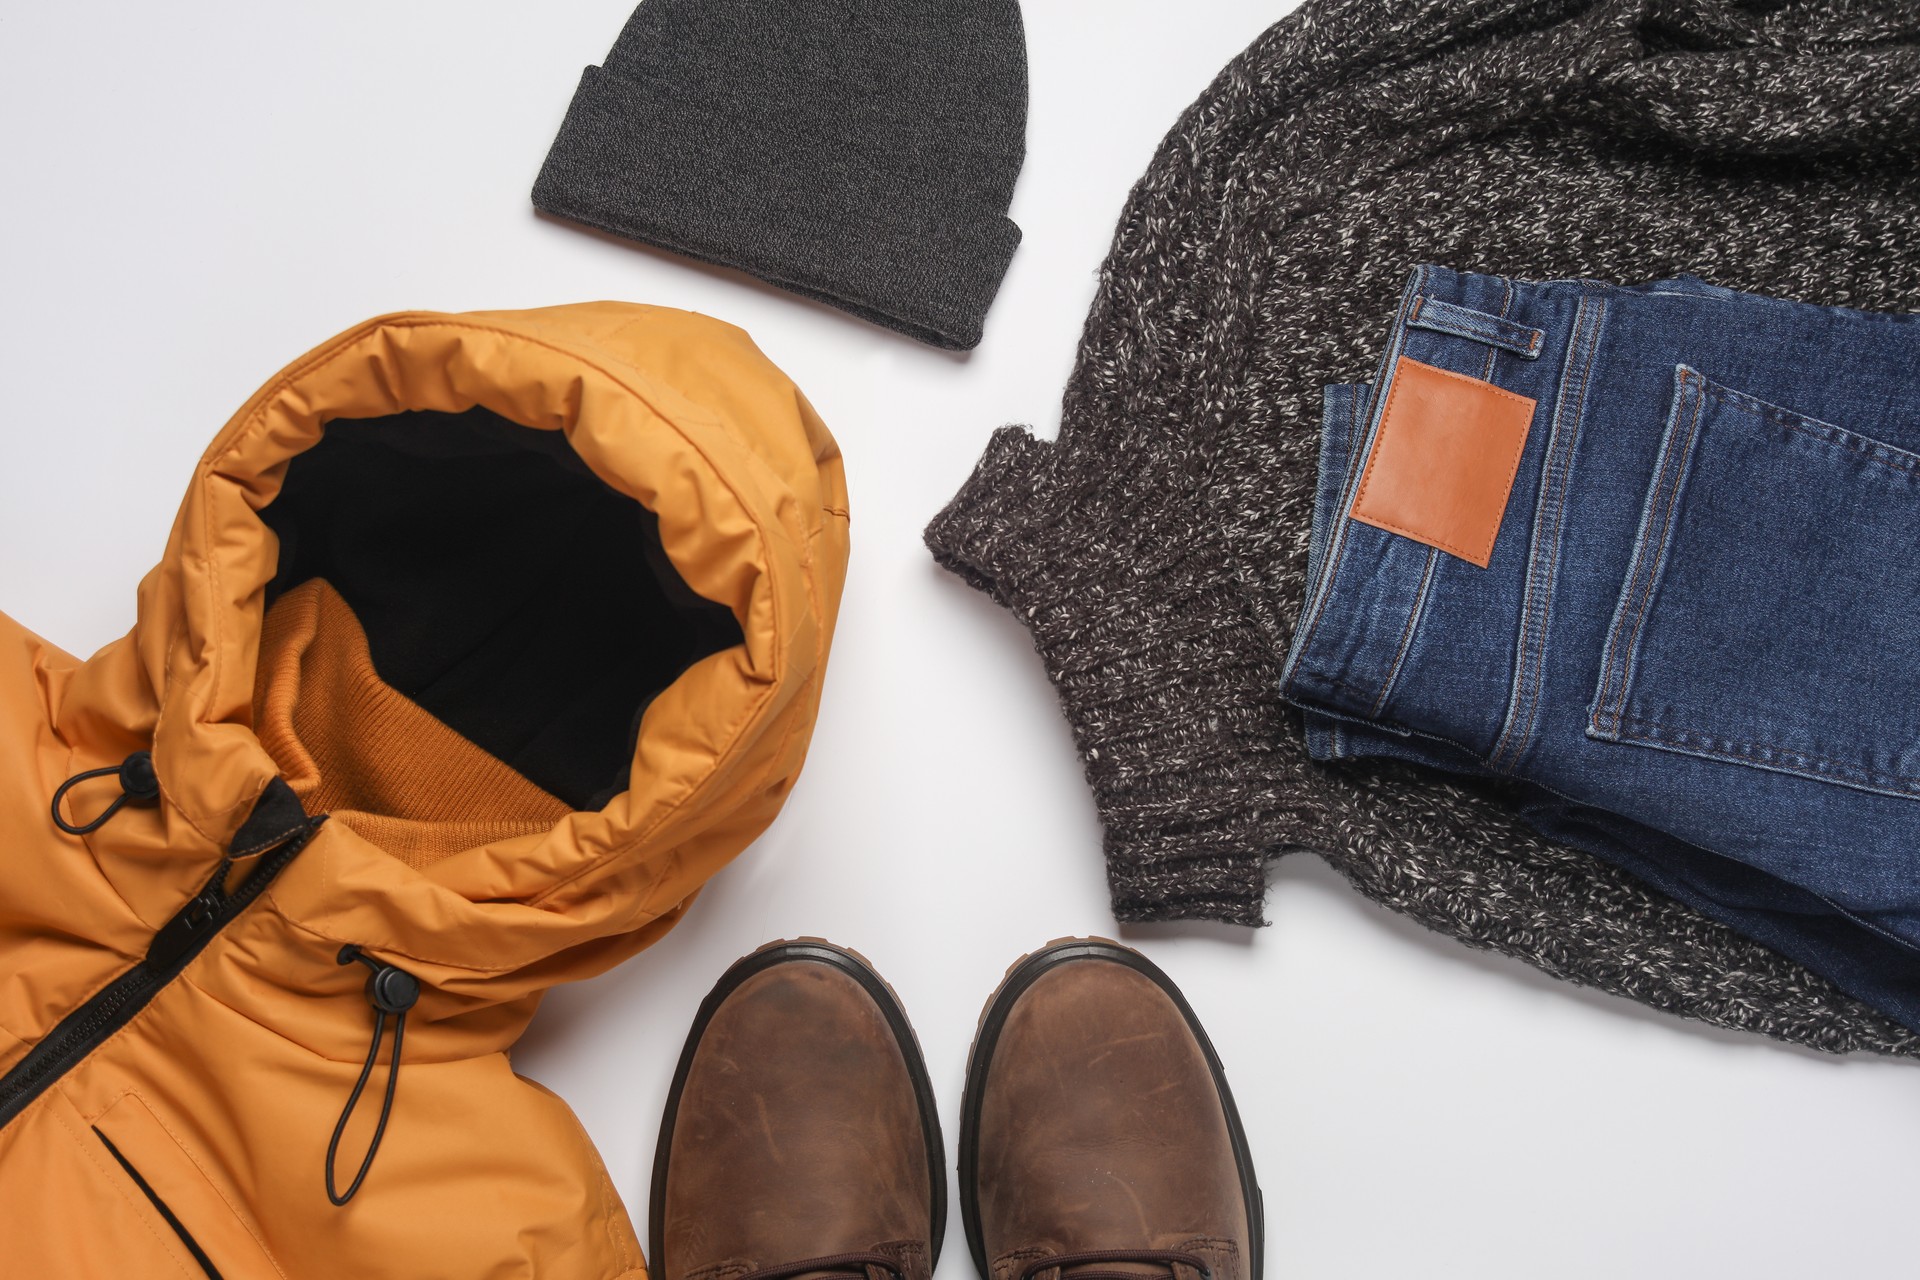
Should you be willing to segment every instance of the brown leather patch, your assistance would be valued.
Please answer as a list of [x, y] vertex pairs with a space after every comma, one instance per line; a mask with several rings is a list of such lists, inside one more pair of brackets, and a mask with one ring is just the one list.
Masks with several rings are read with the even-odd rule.
[[1527, 439], [1536, 401], [1476, 379], [1402, 357], [1397, 363], [1382, 419], [1350, 515], [1353, 519], [1439, 549], [1483, 568], [1487, 567]]

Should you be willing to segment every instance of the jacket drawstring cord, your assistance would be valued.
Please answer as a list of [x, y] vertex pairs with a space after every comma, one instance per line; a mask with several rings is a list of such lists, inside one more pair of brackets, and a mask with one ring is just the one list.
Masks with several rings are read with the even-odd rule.
[[[71, 835], [84, 836], [100, 828], [130, 801], [147, 802], [159, 797], [160, 787], [150, 752], [142, 750], [129, 754], [121, 764], [84, 771], [69, 778], [56, 789], [51, 802], [52, 819], [61, 830]], [[62, 814], [62, 804], [68, 792], [79, 783], [105, 776], [117, 776], [122, 792], [96, 818], [83, 824], [70, 823]]]
[[[407, 1013], [416, 1003], [420, 993], [419, 981], [403, 970], [370, 957], [355, 944], [347, 944], [338, 954], [338, 964], [362, 963], [371, 970], [365, 989], [368, 1001], [376, 1013], [374, 1032], [365, 1062], [333, 1131], [326, 1155], [325, 1180], [329, 1200], [338, 1207], [352, 1199], [366, 1178], [387, 1126], [395, 1096]], [[360, 1168], [344, 1192], [336, 1190], [335, 1165], [337, 1151], [346, 1127], [375, 1067], [389, 1014], [394, 1017], [393, 1050], [380, 1114]]]

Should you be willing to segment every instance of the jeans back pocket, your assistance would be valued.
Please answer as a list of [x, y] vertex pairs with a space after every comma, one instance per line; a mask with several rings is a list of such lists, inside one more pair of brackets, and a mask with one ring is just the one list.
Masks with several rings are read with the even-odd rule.
[[1920, 455], [1753, 398], [1679, 366], [1669, 420], [1625, 581], [1607, 636], [1586, 732], [1596, 739], [1665, 749], [1903, 798], [1920, 799]]

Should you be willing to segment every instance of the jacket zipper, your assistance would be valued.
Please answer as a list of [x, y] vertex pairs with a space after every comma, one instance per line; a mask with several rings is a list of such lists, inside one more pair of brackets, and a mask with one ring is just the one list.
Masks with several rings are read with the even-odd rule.
[[222, 888], [232, 862], [226, 858], [197, 894], [155, 933], [144, 958], [69, 1014], [0, 1080], [0, 1129], [9, 1124], [44, 1091], [141, 1012], [163, 988], [173, 981], [226, 925], [239, 915], [308, 843], [323, 819], [315, 819], [283, 844], [264, 855], [242, 884], [230, 894]]

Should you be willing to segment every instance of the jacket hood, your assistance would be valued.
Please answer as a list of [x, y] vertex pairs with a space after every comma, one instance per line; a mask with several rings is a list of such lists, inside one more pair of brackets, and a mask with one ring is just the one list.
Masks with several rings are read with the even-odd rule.
[[[73, 671], [48, 678], [51, 719], [77, 773], [151, 744], [160, 803], [127, 809], [87, 840], [99, 867], [134, 913], [155, 926], [217, 865], [275, 778], [300, 783], [329, 744], [298, 744], [289, 722], [263, 727], [259, 690], [284, 663], [261, 659], [269, 608], [323, 591], [344, 600], [365, 631], [374, 701], [349, 697], [338, 666], [311, 667], [298, 695], [341, 733], [372, 733], [359, 707], [394, 706], [469, 754], [380, 761], [387, 793], [424, 795], [419, 813], [334, 817], [269, 891], [273, 907], [305, 934], [398, 957], [437, 990], [493, 1003], [613, 964], [668, 926], [700, 884], [770, 822], [801, 767], [847, 559], [844, 479], [835, 443], [802, 395], [737, 329], [687, 312], [604, 303], [523, 312], [389, 315], [346, 332], [287, 367], [238, 412], [200, 460], [160, 565], [142, 581], [133, 632]], [[488, 768], [525, 776], [533, 821], [462, 823], [460, 797], [502, 793]]]

